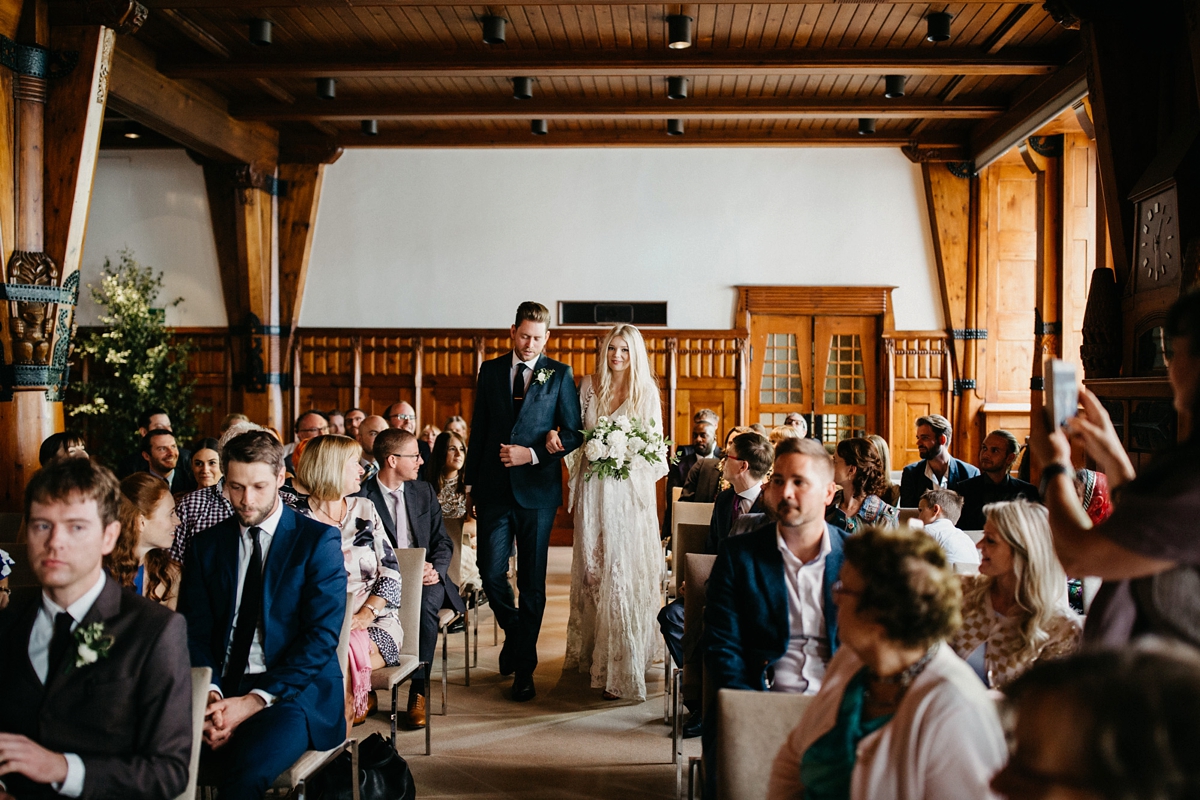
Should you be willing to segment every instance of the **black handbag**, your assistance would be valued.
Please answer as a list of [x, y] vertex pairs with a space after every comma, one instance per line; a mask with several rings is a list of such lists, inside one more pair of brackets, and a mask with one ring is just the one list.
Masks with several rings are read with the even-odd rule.
[[[359, 743], [359, 776], [361, 800], [415, 800], [416, 795], [414, 782], [406, 762], [380, 734], [374, 733]], [[340, 755], [314, 779], [312, 795], [317, 800], [352, 800], [351, 777], [351, 754], [347, 751]]]

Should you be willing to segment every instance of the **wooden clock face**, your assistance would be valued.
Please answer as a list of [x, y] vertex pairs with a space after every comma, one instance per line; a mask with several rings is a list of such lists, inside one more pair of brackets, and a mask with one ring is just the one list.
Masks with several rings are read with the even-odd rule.
[[1136, 265], [1139, 287], [1145, 289], [1157, 288], [1165, 285], [1178, 274], [1180, 262], [1177, 211], [1174, 190], [1168, 190], [1138, 203], [1138, 247], [1136, 257]]

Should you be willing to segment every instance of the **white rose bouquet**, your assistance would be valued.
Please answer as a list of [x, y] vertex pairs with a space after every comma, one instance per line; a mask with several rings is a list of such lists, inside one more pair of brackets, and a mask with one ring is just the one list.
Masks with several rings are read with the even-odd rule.
[[647, 464], [666, 462], [669, 442], [658, 430], [654, 418], [645, 421], [621, 415], [612, 418], [601, 416], [595, 428], [583, 431], [584, 439], [583, 452], [589, 463], [586, 479], [596, 476], [626, 480], [639, 460]]

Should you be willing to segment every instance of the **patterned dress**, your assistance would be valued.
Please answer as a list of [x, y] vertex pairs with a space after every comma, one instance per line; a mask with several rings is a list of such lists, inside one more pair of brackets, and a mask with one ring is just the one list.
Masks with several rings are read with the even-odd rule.
[[437, 498], [442, 511], [445, 529], [453, 545], [453, 555], [447, 574], [450, 579], [464, 596], [471, 590], [481, 586], [481, 578], [477, 563], [477, 555], [472, 534], [475, 528], [473, 522], [468, 526], [468, 519], [466, 513], [466, 494], [458, 492], [456, 482], [448, 482], [438, 493]]
[[899, 510], [886, 503], [876, 495], [867, 495], [855, 515], [848, 517], [840, 507], [843, 494], [839, 491], [835, 496], [833, 503], [828, 507], [825, 518], [828, 523], [852, 533], [864, 527], [875, 525], [887, 528], [897, 527]]

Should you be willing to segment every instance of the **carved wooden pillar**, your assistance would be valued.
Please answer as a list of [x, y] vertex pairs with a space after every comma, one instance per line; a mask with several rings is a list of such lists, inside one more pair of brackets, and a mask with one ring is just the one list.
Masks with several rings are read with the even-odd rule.
[[739, 338], [735, 340], [738, 351], [736, 366], [736, 425], [744, 425], [748, 424], [747, 416], [749, 412], [748, 397], [747, 392], [750, 372], [749, 368], [750, 348], [750, 338]]
[[678, 445], [677, 428], [677, 415], [678, 403], [677, 399], [678, 379], [678, 338], [669, 336], [666, 340], [667, 352], [667, 388], [667, 401], [666, 428], [665, 435]]
[[474, 373], [477, 377], [482, 364], [486, 359], [485, 338], [481, 336], [473, 336], [474, 360], [473, 365]]
[[422, 412], [423, 406], [423, 380], [424, 374], [423, 341], [420, 336], [414, 336], [411, 340], [413, 364], [414, 399], [413, 404], [416, 421], [417, 432], [419, 432], [424, 423]]
[[[882, 400], [879, 418], [879, 430], [883, 432], [889, 440], [892, 440], [895, 433], [892, 428], [893, 420], [893, 410], [896, 394], [895, 388], [896, 354], [896, 341], [890, 337], [883, 340], [884, 358], [883, 385]], [[885, 471], [893, 468], [888, 464], [884, 465]]]
[[362, 367], [363, 352], [361, 336], [352, 336], [353, 360], [352, 364], [353, 376], [352, 399], [352, 407], [361, 407]]

